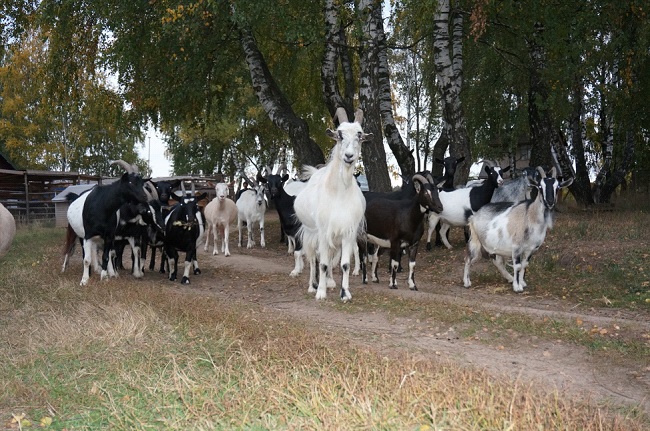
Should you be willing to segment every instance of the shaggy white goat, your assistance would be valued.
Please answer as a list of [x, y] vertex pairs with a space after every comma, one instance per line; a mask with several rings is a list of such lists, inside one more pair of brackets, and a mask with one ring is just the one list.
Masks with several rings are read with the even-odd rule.
[[[561, 183], [555, 178], [555, 168], [551, 169], [549, 178], [539, 166], [538, 168], [541, 178], [538, 182], [533, 177], [528, 177], [530, 186], [538, 190], [535, 198], [517, 202], [505, 202], [489, 203], [476, 212], [469, 220], [470, 238], [467, 248], [463, 280], [465, 288], [471, 286], [469, 274], [471, 264], [477, 260], [484, 251], [491, 256], [495, 265], [503, 276], [512, 283], [514, 292], [522, 292], [527, 285], [524, 280], [525, 271], [531, 256], [543, 243], [547, 230], [553, 226], [553, 209], [555, 205], [557, 192], [561, 188], [567, 187], [573, 182], [572, 178]], [[509, 273], [504, 266], [504, 259], [512, 259], [514, 276]]]
[[4, 256], [7, 252], [15, 236], [16, 230], [16, 225], [15, 220], [12, 214], [0, 203], [0, 257]]
[[236, 203], [238, 210], [238, 229], [239, 235], [238, 246], [242, 247], [242, 234], [243, 224], [245, 221], [248, 234], [247, 248], [252, 248], [255, 244], [253, 237], [253, 224], [258, 222], [260, 231], [260, 243], [261, 247], [265, 247], [264, 225], [264, 218], [266, 210], [265, 189], [264, 185], [251, 180], [245, 177], [246, 180], [252, 188], [244, 191], [239, 198]]
[[212, 231], [214, 243], [213, 255], [218, 255], [218, 233], [222, 231], [222, 252], [226, 256], [230, 256], [229, 245], [229, 235], [230, 225], [236, 218], [238, 214], [238, 210], [235, 202], [228, 198], [228, 185], [224, 183], [218, 183], [215, 187], [216, 197], [204, 207], [204, 216], [206, 221], [205, 242], [204, 251], [208, 250], [210, 235], [210, 231]]
[[[348, 122], [347, 115], [342, 107], [336, 112], [339, 123], [337, 130], [327, 129], [326, 134], [337, 142], [332, 151], [330, 161], [321, 169], [306, 167], [311, 176], [305, 187], [296, 197], [294, 204], [295, 212], [302, 225], [299, 234], [302, 240], [303, 248], [311, 266], [308, 292], [312, 293], [316, 291], [316, 299], [326, 299], [327, 275], [336, 260], [337, 251], [341, 252], [340, 262], [342, 271], [341, 298], [344, 302], [352, 298], [349, 289], [349, 276], [351, 255], [364, 220], [365, 200], [354, 176], [355, 165], [361, 153], [361, 143], [373, 135], [363, 133], [361, 125], [364, 113], [359, 109], [356, 113], [354, 122]], [[319, 281], [316, 289], [315, 274], [317, 257], [319, 262]]]

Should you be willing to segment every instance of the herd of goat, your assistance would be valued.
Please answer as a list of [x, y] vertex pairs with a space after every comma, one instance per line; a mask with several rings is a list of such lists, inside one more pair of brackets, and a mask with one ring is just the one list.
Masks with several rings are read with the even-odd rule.
[[[541, 246], [552, 223], [558, 189], [571, 185], [572, 179], [559, 182], [553, 168], [547, 173], [541, 168], [527, 170], [523, 176], [505, 182], [502, 175], [507, 169], [488, 162], [484, 166], [486, 179], [454, 189], [453, 178], [456, 167], [463, 159], [436, 160], [445, 166], [443, 178], [435, 178], [427, 170], [404, 180], [401, 190], [388, 193], [362, 192], [355, 178], [355, 167], [360, 156], [362, 142], [370, 137], [362, 130], [363, 113], [359, 109], [351, 122], [341, 107], [337, 112], [338, 129], [325, 131], [336, 143], [327, 164], [319, 168], [305, 166], [301, 180], [292, 180], [282, 167], [275, 174], [268, 167], [254, 179], [243, 177], [251, 186], [235, 202], [228, 197], [228, 184], [216, 184], [216, 197], [201, 210], [198, 204], [206, 195], [186, 191], [181, 182], [181, 193], [171, 191], [180, 185], [143, 179], [136, 168], [122, 161], [113, 161], [127, 171], [112, 184], [95, 187], [83, 194], [70, 196], [63, 271], [78, 239], [83, 247], [83, 286], [88, 283], [91, 268], [103, 278], [115, 276], [125, 244], [130, 244], [133, 276], [142, 278], [147, 247], [151, 250], [150, 270], [154, 270], [156, 250], [161, 250], [160, 272], [168, 272], [170, 280], [176, 280], [180, 251], [185, 253], [184, 270], [180, 283], [188, 284], [190, 273], [200, 274], [196, 249], [205, 237], [204, 251], [208, 252], [210, 236], [213, 240], [213, 255], [218, 254], [218, 238], [222, 240], [221, 253], [229, 255], [229, 230], [236, 218], [239, 233], [238, 246], [242, 246], [243, 229], [247, 229], [248, 249], [254, 246], [255, 227], [259, 227], [259, 244], [265, 247], [264, 218], [267, 194], [277, 210], [282, 230], [295, 261], [290, 277], [301, 274], [306, 259], [310, 267], [308, 289], [318, 299], [325, 299], [328, 288], [335, 285], [332, 273], [334, 266], [339, 265], [342, 275], [340, 296], [343, 301], [351, 299], [349, 285], [350, 269], [355, 276], [363, 268], [363, 282], [368, 277], [365, 262], [371, 262], [370, 278], [377, 282], [377, 263], [382, 250], [388, 249], [390, 257], [390, 288], [396, 288], [396, 278], [402, 254], [408, 255], [408, 287], [417, 291], [414, 275], [418, 246], [428, 223], [427, 248], [431, 248], [431, 238], [436, 229], [438, 240], [451, 249], [447, 236], [450, 227], [465, 227], [468, 242], [463, 279], [465, 287], [470, 287], [470, 266], [486, 252], [502, 275], [512, 283], [514, 291], [521, 292], [526, 285], [524, 275], [530, 256]], [[509, 260], [513, 269], [513, 275], [504, 267]], [[103, 251], [100, 264], [98, 250], [101, 246]], [[170, 200], [177, 201], [173, 206], [167, 206]]]

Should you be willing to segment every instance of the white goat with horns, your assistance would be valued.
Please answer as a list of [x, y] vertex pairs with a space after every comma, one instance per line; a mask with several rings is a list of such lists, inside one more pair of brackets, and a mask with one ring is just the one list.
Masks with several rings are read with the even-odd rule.
[[[299, 232], [305, 253], [311, 265], [308, 293], [316, 292], [316, 299], [326, 299], [327, 275], [335, 261], [335, 256], [341, 251], [342, 282], [341, 287], [341, 300], [346, 301], [351, 299], [349, 288], [349, 275], [351, 255], [360, 231], [363, 227], [365, 200], [354, 176], [355, 165], [361, 153], [361, 143], [372, 137], [372, 134], [364, 134], [361, 124], [363, 120], [363, 111], [357, 109], [354, 122], [349, 122], [345, 110], [339, 107], [336, 113], [339, 123], [337, 130], [327, 129], [326, 134], [337, 142], [332, 150], [330, 161], [321, 169], [306, 166], [304, 170], [312, 176], [305, 187], [296, 197], [294, 204], [296, 215], [302, 224]], [[316, 261], [317, 257], [319, 262], [319, 281], [317, 285], [315, 281]]]

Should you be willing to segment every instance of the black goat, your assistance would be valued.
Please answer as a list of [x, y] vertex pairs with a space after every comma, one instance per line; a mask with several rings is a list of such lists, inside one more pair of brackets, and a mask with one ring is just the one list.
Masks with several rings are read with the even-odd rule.
[[[409, 271], [408, 282], [410, 290], [417, 290], [414, 278], [414, 268], [420, 239], [424, 231], [424, 223], [425, 213], [429, 211], [440, 212], [443, 208], [438, 195], [438, 188], [435, 182], [431, 183], [423, 175], [417, 174], [413, 176], [413, 183], [417, 194], [410, 199], [396, 200], [377, 198], [368, 201], [365, 212], [367, 236], [369, 242], [384, 248], [390, 248], [391, 268], [391, 280], [389, 285], [390, 289], [396, 289], [396, 274], [403, 246], [409, 249]], [[377, 251], [372, 266], [373, 281], [378, 282], [377, 273]]]
[[146, 250], [151, 238], [157, 235], [164, 235], [163, 227], [163, 222], [160, 203], [157, 198], [149, 201], [147, 205], [129, 203], [122, 205], [116, 216], [115, 251], [115, 269], [124, 269], [122, 262], [122, 255], [126, 244], [129, 243], [132, 254], [132, 273], [136, 278], [140, 278], [144, 276], [144, 264], [143, 263], [146, 259]]
[[[113, 248], [116, 222], [116, 212], [124, 203], [147, 204], [147, 197], [143, 189], [144, 181], [140, 174], [130, 173], [124, 173], [120, 179], [108, 185], [97, 186], [73, 200], [68, 209], [67, 216], [69, 224], [68, 231], [73, 230], [77, 237], [82, 238], [83, 248], [83, 259], [84, 269], [80, 285], [86, 285], [90, 275], [90, 268], [91, 262], [95, 266], [97, 262], [97, 248], [103, 240], [103, 253], [101, 269], [101, 279], [115, 275], [112, 263], [109, 267], [109, 258], [110, 252]], [[66, 260], [74, 245], [75, 236], [68, 232], [66, 243]]]
[[189, 277], [190, 267], [194, 267], [193, 274], [201, 274], [198, 264], [197, 257], [197, 241], [204, 236], [204, 227], [203, 218], [199, 209], [198, 202], [206, 198], [208, 193], [204, 193], [198, 196], [191, 195], [179, 196], [172, 194], [172, 198], [179, 202], [172, 207], [168, 215], [165, 220], [165, 231], [164, 250], [169, 267], [169, 280], [173, 281], [177, 279], [177, 268], [179, 256], [178, 251], [185, 252], [185, 264], [184, 273], [180, 283], [189, 285], [190, 281]]
[[296, 197], [288, 194], [284, 189], [285, 182], [289, 179], [289, 175], [270, 174], [265, 177], [258, 174], [258, 181], [266, 184], [270, 198], [274, 203], [279, 216], [282, 230], [287, 237], [289, 245], [289, 253], [293, 252], [295, 261], [294, 269], [291, 271], [290, 276], [295, 277], [301, 273], [304, 267], [303, 260], [302, 244], [297, 234], [301, 226], [294, 209], [294, 202]]

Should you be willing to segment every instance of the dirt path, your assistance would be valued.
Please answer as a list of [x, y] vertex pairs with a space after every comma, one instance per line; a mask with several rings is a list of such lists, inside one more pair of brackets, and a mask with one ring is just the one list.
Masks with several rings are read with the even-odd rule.
[[[607, 359], [589, 353], [587, 349], [561, 340], [551, 340], [511, 333], [499, 334], [504, 342], [484, 340], [479, 337], [465, 338], [458, 327], [392, 316], [381, 310], [349, 313], [331, 305], [338, 300], [338, 290], [330, 291], [326, 300], [318, 301], [306, 293], [308, 268], [295, 280], [287, 275], [293, 267], [293, 257], [287, 256], [285, 246], [267, 243], [267, 249], [240, 250], [233, 241], [231, 257], [212, 256], [201, 251], [199, 257], [204, 274], [192, 277], [191, 291], [200, 294], [207, 293], [227, 300], [260, 305], [265, 313], [276, 313], [302, 320], [307, 324], [347, 336], [357, 343], [391, 351], [406, 351], [423, 358], [436, 358], [485, 369], [494, 375], [504, 375], [524, 383], [535, 382], [552, 390], [566, 391], [575, 396], [638, 406], [650, 414], [650, 358], [639, 363], [621, 357], [616, 360]], [[504, 282], [503, 292], [484, 292], [480, 288], [464, 289], [460, 285], [462, 267], [458, 264], [450, 266], [449, 280], [427, 280], [425, 270], [418, 277], [419, 292], [407, 290], [404, 275], [398, 280], [399, 290], [387, 289], [387, 277], [379, 284], [361, 285], [359, 277], [353, 277], [351, 288], [353, 299], [369, 291], [393, 296], [460, 306], [492, 313], [515, 313], [583, 323], [592, 327], [625, 332], [627, 336], [650, 337], [650, 315], [625, 310], [599, 309], [582, 309], [579, 305], [544, 298], [511, 294]]]

